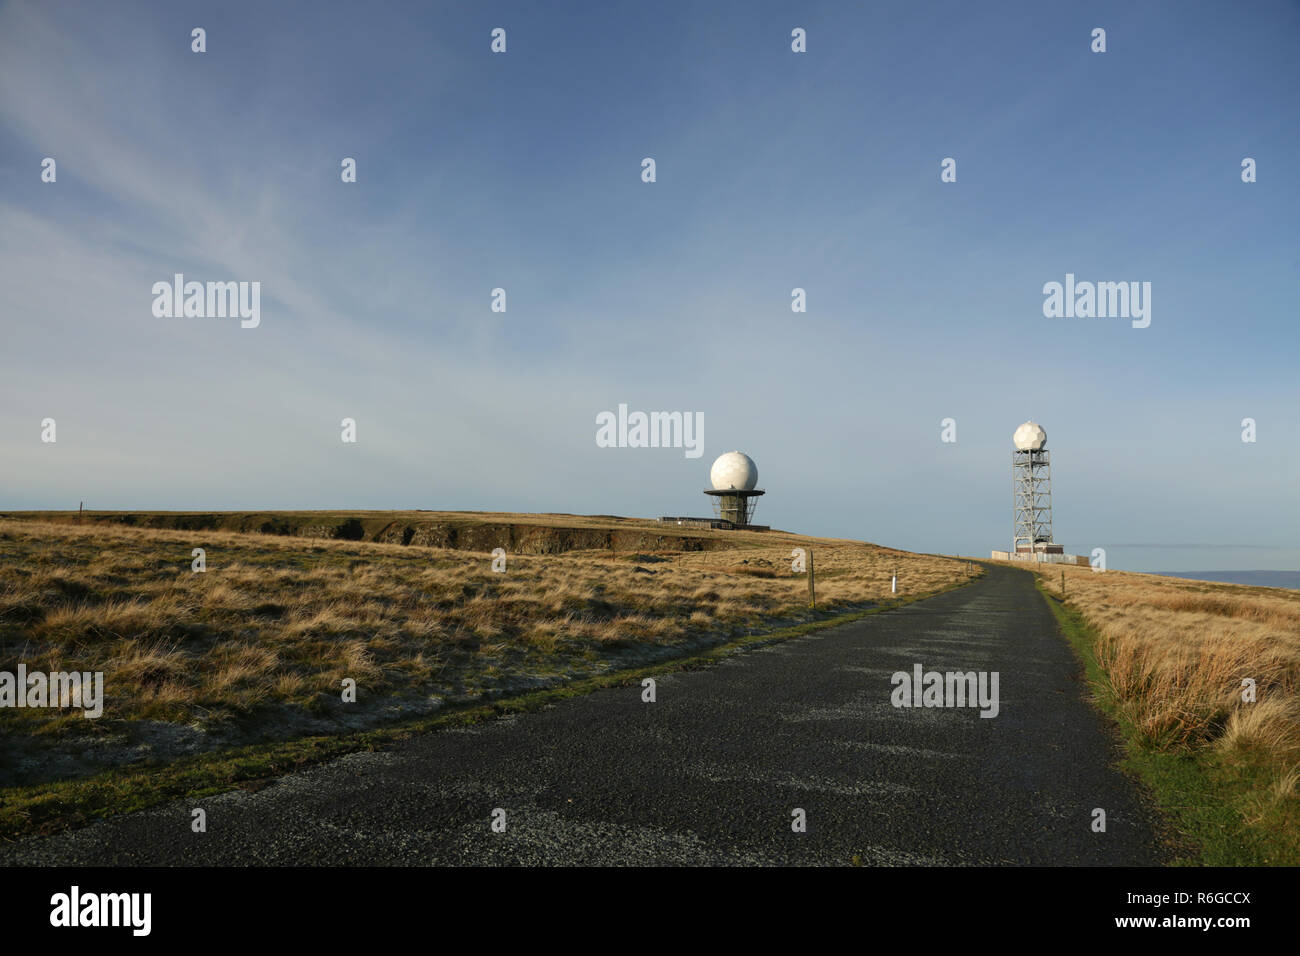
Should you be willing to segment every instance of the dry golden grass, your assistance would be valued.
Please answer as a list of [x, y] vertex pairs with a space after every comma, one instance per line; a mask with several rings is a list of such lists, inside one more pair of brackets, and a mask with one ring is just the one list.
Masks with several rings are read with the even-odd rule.
[[[966, 562], [891, 551], [864, 544], [780, 534], [699, 532], [698, 538], [721, 550], [629, 554], [606, 550], [508, 556], [506, 574], [493, 573], [488, 552], [213, 531], [182, 531], [0, 519], [0, 670], [13, 670], [20, 661], [32, 670], [104, 671], [106, 723], [151, 720], [207, 725], [266, 708], [298, 708], [314, 714], [338, 701], [344, 677], [357, 680], [360, 699], [462, 697], [527, 681], [560, 679], [633, 663], [638, 648], [666, 647], [705, 635], [718, 638], [807, 608], [806, 578], [791, 572], [792, 547], [815, 549], [819, 607], [845, 607], [890, 596], [890, 575], [897, 570], [902, 595], [931, 591], [970, 577]], [[56, 710], [5, 710], [0, 715], [7, 729], [40, 732], [97, 724]], [[206, 548], [207, 572], [191, 572], [193, 547]], [[510, 522], [545, 524], [538, 516], [511, 516]]]
[[[1294, 797], [1300, 772], [1300, 592], [1197, 581], [1115, 571], [1095, 572], [1088, 568], [1065, 567], [1065, 595], [1099, 634], [1097, 653], [1122, 710], [1152, 749], [1212, 755], [1228, 764], [1260, 770], [1273, 781], [1263, 799], [1284, 800]], [[1049, 592], [1061, 594], [1061, 566], [1038, 568]], [[1243, 701], [1243, 680], [1255, 680], [1256, 703]]]

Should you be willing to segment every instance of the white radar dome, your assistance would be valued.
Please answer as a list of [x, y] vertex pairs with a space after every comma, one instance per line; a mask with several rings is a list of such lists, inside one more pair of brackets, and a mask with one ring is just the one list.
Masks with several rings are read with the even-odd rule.
[[753, 460], [745, 454], [738, 451], [732, 451], [719, 456], [712, 465], [710, 472], [710, 479], [713, 489], [719, 491], [732, 490], [747, 491], [756, 489], [758, 475], [757, 468]]
[[1046, 434], [1044, 429], [1036, 423], [1030, 421], [1019, 426], [1014, 433], [1013, 441], [1017, 449], [1023, 451], [1035, 451], [1042, 450], [1046, 443]]

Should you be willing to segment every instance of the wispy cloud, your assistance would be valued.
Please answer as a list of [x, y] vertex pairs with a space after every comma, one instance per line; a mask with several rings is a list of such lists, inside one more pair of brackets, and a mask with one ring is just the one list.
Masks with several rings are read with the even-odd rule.
[[[1062, 536], [1113, 548], [1202, 549], [1202, 545], [1106, 545], [1111, 529], [1175, 541], [1192, 513], [1200, 536], [1247, 537], [1284, 559], [1300, 515], [1284, 478], [1300, 466], [1293, 357], [1300, 351], [1283, 270], [1297, 245], [1275, 216], [1298, 198], [1282, 167], [1299, 142], [1270, 99], [1236, 95], [1295, 65], [1283, 43], [1296, 18], [1284, 12], [1226, 23], [1209, 6], [1178, 10], [1186, 29], [1177, 51], [1150, 28], [1161, 10], [1114, 14], [1117, 56], [1105, 61], [1075, 56], [1077, 22], [1048, 10], [1014, 22], [954, 3], [938, 19], [901, 8], [819, 11], [805, 61], [784, 53], [788, 7], [751, 3], [742, 22], [684, 6], [601, 8], [580, 24], [539, 9], [510, 9], [511, 53], [492, 60], [480, 16], [458, 6], [393, 5], [333, 19], [310, 4], [180, 9], [14, 2], [0, 10], [0, 453], [6, 464], [0, 506], [240, 507], [413, 506], [684, 514], [707, 507], [700, 494], [711, 455], [740, 446], [755, 457], [770, 491], [761, 508], [773, 524], [929, 550], [982, 552], [1009, 536], [1007, 437], [1025, 416], [1043, 420], [1062, 454], [1056, 501]], [[1149, 331], [1042, 319], [1042, 282], [1094, 268], [1155, 281], [1157, 309]], [[595, 413], [619, 404], [705, 413], [705, 462], [594, 446]], [[262, 282], [262, 327], [151, 316], [151, 285], [172, 276]], [[1264, 155], [1260, 184], [1236, 185], [1225, 141]], [[1245, 458], [1232, 426], [1246, 414], [1260, 420], [1260, 441]], [[194, 17], [209, 25], [209, 54], [188, 52]], [[57, 448], [36, 441], [44, 416], [60, 420]], [[939, 159], [957, 156], [959, 183], [938, 183]], [[359, 158], [359, 184], [339, 183], [340, 158]], [[358, 446], [337, 441], [342, 417], [359, 420]], [[659, 158], [660, 182], [639, 183], [643, 155]], [[38, 182], [41, 157], [59, 160], [58, 185]], [[939, 444], [939, 420], [957, 417], [958, 444]], [[495, 286], [509, 292], [505, 316], [487, 308]], [[807, 289], [809, 312], [790, 312], [792, 287]], [[1166, 110], [1171, 83], [1194, 109]], [[1189, 203], [1213, 229], [1187, 228]], [[1196, 66], [1188, 44], [1222, 69]]]

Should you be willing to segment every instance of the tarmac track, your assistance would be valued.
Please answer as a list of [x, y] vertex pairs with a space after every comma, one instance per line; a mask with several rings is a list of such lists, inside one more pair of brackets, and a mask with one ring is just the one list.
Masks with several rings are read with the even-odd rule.
[[[1118, 753], [1101, 719], [1085, 700], [1080, 670], [1028, 572], [995, 566], [973, 584], [845, 626], [735, 654], [714, 666], [658, 677], [655, 703], [644, 703], [641, 687], [613, 688], [472, 728], [434, 732], [379, 752], [353, 755], [286, 777], [257, 792], [239, 791], [116, 817], [76, 831], [0, 846], [0, 863], [82, 865], [630, 864], [1140, 865], [1164, 862], [1153, 815], [1130, 781], [1113, 767]], [[977, 708], [898, 708], [891, 705], [892, 673], [928, 670], [999, 672], [999, 713], [982, 719]], [[207, 833], [191, 832], [192, 808], [207, 810]], [[1094, 807], [1106, 811], [1106, 832], [1093, 832]], [[791, 829], [796, 808], [806, 812], [806, 833]], [[504, 810], [505, 832], [492, 831], [492, 814]]]

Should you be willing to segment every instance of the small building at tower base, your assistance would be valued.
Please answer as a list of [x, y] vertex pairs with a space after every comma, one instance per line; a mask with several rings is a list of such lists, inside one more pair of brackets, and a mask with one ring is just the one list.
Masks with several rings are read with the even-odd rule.
[[1062, 546], [1053, 544], [1041, 543], [1031, 551], [1023, 546], [1012, 552], [995, 550], [991, 552], [991, 560], [1090, 566], [1089, 557], [1064, 553]]

